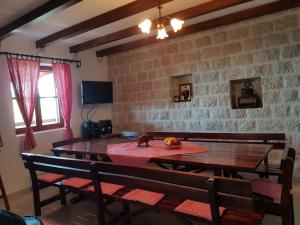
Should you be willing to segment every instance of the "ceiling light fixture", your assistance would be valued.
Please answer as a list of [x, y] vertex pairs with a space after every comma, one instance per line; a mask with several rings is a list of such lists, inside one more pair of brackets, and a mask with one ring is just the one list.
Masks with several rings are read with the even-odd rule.
[[[176, 18], [164, 17], [161, 16], [161, 11], [162, 7], [160, 1], [160, 0], [158, 2], [159, 17], [157, 20], [157, 39], [163, 39], [167, 37], [168, 37], [168, 35], [165, 28], [165, 24], [169, 23], [172, 27], [174, 32], [176, 32], [179, 30], [181, 30], [183, 25], [184, 21]], [[145, 33], [149, 34], [151, 29], [152, 23], [150, 19], [143, 20], [138, 26], [141, 30], [144, 34]]]

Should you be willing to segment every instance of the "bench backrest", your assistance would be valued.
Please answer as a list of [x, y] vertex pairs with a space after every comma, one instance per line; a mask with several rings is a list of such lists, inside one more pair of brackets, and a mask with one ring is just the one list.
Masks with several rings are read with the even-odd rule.
[[285, 133], [208, 133], [204, 132], [200, 133], [194, 132], [147, 132], [147, 135], [151, 136], [155, 139], [163, 139], [167, 137], [175, 137], [183, 140], [200, 141], [210, 142], [231, 143], [241, 143], [262, 144], [272, 144], [274, 149], [285, 149]]
[[[227, 207], [250, 210], [255, 210], [254, 200], [250, 182], [245, 180], [226, 178], [219, 178], [196, 174], [171, 170], [166, 170], [157, 168], [141, 167], [138, 168], [134, 167], [102, 162], [97, 162], [92, 165], [93, 180], [96, 180], [95, 184], [102, 182], [108, 182], [123, 185], [127, 187], [144, 189], [150, 191], [166, 194], [184, 199], [188, 199], [196, 201], [200, 201], [211, 205], [214, 224], [219, 224], [219, 211], [214, 210], [220, 206]], [[216, 179], [218, 180], [218, 191], [216, 191], [215, 186], [210, 184]], [[101, 190], [95, 186], [95, 189], [101, 197]], [[212, 201], [218, 197], [218, 201]]]
[[52, 156], [39, 154], [25, 153], [21, 153], [22, 158], [24, 161], [25, 167], [28, 168], [32, 179], [36, 182], [37, 177], [36, 172], [39, 171], [59, 174], [66, 175], [72, 177], [77, 177], [82, 178], [91, 179], [91, 175], [90, 170], [92, 162], [88, 160], [82, 160], [66, 158]]

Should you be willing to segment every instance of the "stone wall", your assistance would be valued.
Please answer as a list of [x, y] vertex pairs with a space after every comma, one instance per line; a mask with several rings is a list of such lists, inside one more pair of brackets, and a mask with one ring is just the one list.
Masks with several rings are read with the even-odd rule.
[[[160, 41], [156, 44], [114, 55], [108, 57], [109, 76], [114, 83], [113, 125], [115, 130], [131, 130], [184, 131], [231, 132], [286, 132], [289, 144], [299, 149], [300, 145], [300, 26], [300, 8], [291, 10], [254, 19], [170, 40]], [[263, 108], [251, 109], [231, 109], [229, 80], [261, 76], [262, 81], [263, 103]], [[184, 74], [192, 74], [194, 94], [191, 102], [183, 103], [174, 103], [172, 94], [170, 91], [171, 77]]]

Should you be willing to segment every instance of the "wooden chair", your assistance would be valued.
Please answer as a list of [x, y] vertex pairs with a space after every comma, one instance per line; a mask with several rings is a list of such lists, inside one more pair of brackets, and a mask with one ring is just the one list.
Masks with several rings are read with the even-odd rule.
[[[252, 180], [252, 190], [257, 194], [259, 194], [264, 197], [263, 200], [264, 210], [268, 213], [278, 216], [282, 217], [282, 225], [295, 225], [294, 218], [294, 208], [293, 199], [292, 184], [294, 165], [294, 158], [287, 157], [281, 160], [280, 169], [281, 169], [277, 181], [266, 179], [256, 179]], [[295, 156], [295, 151], [293, 148], [289, 148], [289, 156]]]
[[[41, 208], [53, 202], [60, 200], [62, 205], [66, 205], [66, 196], [70, 191], [77, 192], [80, 190], [78, 188], [69, 186], [62, 185], [65, 181], [70, 180], [75, 177], [85, 179], [89, 178], [89, 168], [91, 161], [84, 161], [84, 163], [80, 161], [72, 161], [75, 159], [69, 159], [65, 158], [62, 161], [63, 158], [57, 157], [26, 153], [21, 153], [22, 158], [24, 162], [25, 166], [29, 171], [31, 177], [34, 205], [35, 215], [40, 217], [41, 213]], [[40, 199], [40, 191], [49, 186], [55, 186], [59, 188], [60, 192], [59, 194], [48, 198], [43, 200]], [[47, 174], [56, 174], [64, 177], [63, 178], [52, 182], [41, 182], [38, 178], [37, 171], [44, 172]], [[78, 171], [74, 171], [74, 167], [78, 169]], [[66, 166], [63, 168], [59, 168], [59, 166]], [[77, 179], [74, 182], [76, 187]]]
[[[144, 207], [138, 212], [136, 211], [125, 215], [118, 220], [118, 222], [126, 221], [131, 217], [149, 210], [162, 211], [166, 211], [175, 215], [187, 224], [192, 224], [188, 219], [195, 219], [207, 224], [222, 225], [236, 224], [243, 225], [256, 225], [261, 224], [263, 213], [258, 213], [253, 211], [256, 207], [251, 188], [250, 182], [245, 180], [231, 179], [202, 176], [195, 174], [176, 171], [172, 171], [150, 168], [138, 168], [107, 163], [96, 163], [92, 165], [92, 169], [94, 184], [94, 188], [96, 191], [96, 199], [98, 224], [106, 224], [104, 213], [102, 199], [102, 193], [99, 187], [99, 182], [108, 182], [127, 186], [112, 196], [130, 204], [136, 204]], [[134, 190], [132, 189], [140, 189], [152, 192], [164, 193], [166, 195], [156, 204], [152, 206], [145, 203], [124, 199], [124, 196]], [[197, 214], [188, 214], [183, 211], [177, 210], [188, 200], [201, 205], [202, 209], [197, 211]], [[219, 207], [224, 207], [229, 208], [221, 214], [219, 211]]]
[[[256, 170], [255, 173], [259, 174], [262, 179], [264, 177], [267, 178], [271, 175], [271, 176], [275, 176], [279, 177], [281, 175], [282, 167], [283, 160], [281, 160], [281, 162], [279, 165], [266, 163], [262, 163]], [[294, 149], [290, 148], [289, 148], [285, 157], [283, 157], [283, 159], [287, 157], [291, 157], [294, 161], [295, 159], [296, 154]]]
[[0, 198], [3, 198], [6, 209], [6, 210], [10, 210], [10, 207], [8, 199], [4, 186], [3, 181], [0, 173], [0, 188], [1, 194]]
[[[34, 205], [35, 215], [40, 217], [42, 207], [43, 207], [56, 201], [60, 200], [63, 205], [65, 204], [65, 197], [69, 192], [73, 192], [83, 194], [94, 199], [94, 195], [85, 189], [92, 184], [91, 175], [90, 169], [92, 161], [66, 158], [45, 155], [26, 153], [21, 153], [22, 158], [24, 162], [25, 166], [29, 171], [31, 176]], [[38, 179], [37, 172], [46, 172], [52, 174], [57, 174], [62, 175], [66, 178], [51, 184], [67, 191], [48, 198], [43, 200], [40, 198], [41, 184]], [[105, 204], [109, 204], [112, 202], [111, 199], [106, 199]]]

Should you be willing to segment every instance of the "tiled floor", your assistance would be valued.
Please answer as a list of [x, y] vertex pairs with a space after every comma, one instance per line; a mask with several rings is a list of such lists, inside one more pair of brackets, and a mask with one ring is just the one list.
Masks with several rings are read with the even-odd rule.
[[[91, 225], [96, 224], [95, 210], [95, 206], [93, 202], [89, 200], [85, 200], [81, 202], [76, 204], [69, 204], [63, 207], [57, 202], [50, 205], [42, 209], [42, 218], [54, 225]], [[183, 225], [183, 223], [173, 216], [166, 213], [151, 212], [135, 217], [132, 221], [132, 225], [151, 225], [155, 224], [160, 225]], [[23, 215], [28, 215], [33, 214], [33, 208], [32, 195], [30, 190], [25, 190], [9, 196], [10, 203], [12, 208], [12, 211], [18, 214]], [[295, 215], [296, 225], [300, 225], [300, 180], [295, 182], [293, 191], [294, 193]], [[263, 225], [277, 225], [281, 224], [280, 219], [276, 217], [268, 216], [264, 219]], [[119, 204], [114, 204], [110, 207], [112, 211], [119, 212]], [[0, 208], [4, 208], [3, 202], [0, 199]], [[52, 190], [48, 192], [55, 191]]]

